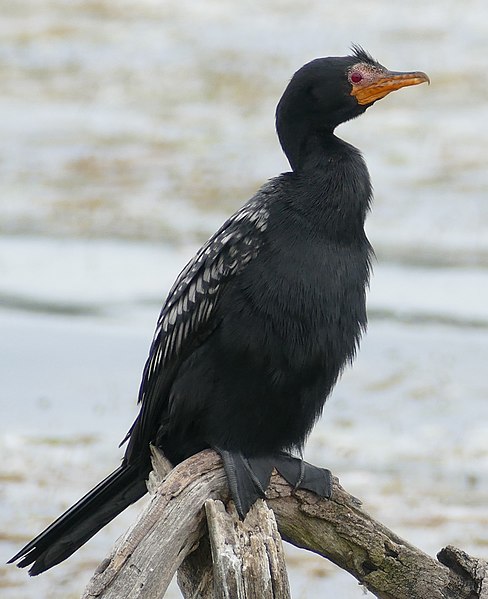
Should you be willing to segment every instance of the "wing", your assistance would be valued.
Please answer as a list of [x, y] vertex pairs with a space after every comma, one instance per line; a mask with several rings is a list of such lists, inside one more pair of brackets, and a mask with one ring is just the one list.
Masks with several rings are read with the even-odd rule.
[[[259, 196], [246, 204], [227, 221], [186, 266], [172, 287], [159, 317], [145, 372], [147, 380], [155, 373], [180, 355], [183, 349], [190, 339], [201, 338], [214, 312], [222, 288], [228, 280], [237, 274], [258, 254], [263, 238], [262, 233], [266, 230], [269, 211]], [[139, 401], [144, 399], [144, 378]]]
[[269, 214], [268, 201], [271, 184], [268, 184], [228, 220], [223, 225], [198, 252], [182, 271], [170, 291], [160, 314], [147, 361], [143, 373], [138, 402], [142, 403], [140, 413], [124, 441], [131, 437], [126, 456], [131, 455], [135, 446], [140, 447], [150, 442], [161, 421], [168, 392], [166, 388], [168, 379], [178, 366], [180, 359], [195, 347], [200, 345], [218, 324], [217, 308], [221, 291], [230, 280], [244, 269], [248, 263], [257, 256], [264, 240], [263, 234], [267, 227]]

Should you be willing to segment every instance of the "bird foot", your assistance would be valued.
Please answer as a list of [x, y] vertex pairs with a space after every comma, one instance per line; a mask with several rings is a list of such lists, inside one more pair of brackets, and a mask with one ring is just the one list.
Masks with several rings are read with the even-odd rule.
[[240, 453], [215, 448], [222, 458], [231, 496], [234, 502], [240, 518], [244, 519], [248, 511], [258, 498], [265, 498], [265, 493], [268, 486], [273, 468], [275, 468], [288, 483], [293, 486], [294, 491], [298, 489], [305, 489], [325, 498], [330, 498], [332, 493], [332, 476], [329, 470], [317, 467], [285, 453], [281, 453], [267, 456], [247, 458]]
[[330, 499], [332, 492], [332, 473], [327, 469], [321, 468], [308, 463], [301, 459], [292, 456], [283, 452], [274, 458], [274, 466], [279, 473], [289, 484], [293, 486], [294, 492], [298, 489], [303, 489], [308, 490], [324, 498]]
[[231, 496], [235, 504], [238, 514], [243, 520], [251, 507], [258, 498], [264, 498], [266, 489], [268, 487], [273, 467], [272, 461], [269, 456], [262, 458], [246, 458], [241, 453], [228, 451], [215, 448], [222, 458]]

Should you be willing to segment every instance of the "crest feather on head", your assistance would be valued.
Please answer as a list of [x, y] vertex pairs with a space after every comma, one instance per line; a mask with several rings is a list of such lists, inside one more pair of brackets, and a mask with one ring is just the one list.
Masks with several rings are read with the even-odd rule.
[[360, 62], [369, 63], [367, 64], [377, 65], [378, 63], [363, 47], [357, 44], [352, 44], [351, 48], [353, 53], [353, 56], [357, 58]]

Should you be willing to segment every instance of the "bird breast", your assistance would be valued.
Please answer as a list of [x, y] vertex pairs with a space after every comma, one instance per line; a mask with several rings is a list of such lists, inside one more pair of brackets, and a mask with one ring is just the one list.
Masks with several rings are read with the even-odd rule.
[[[365, 289], [368, 276], [368, 267], [364, 252], [360, 248], [342, 247], [325, 243], [308, 243], [306, 248], [295, 248], [293, 254], [269, 252], [265, 259], [253, 261], [241, 277], [238, 295], [233, 299], [235, 323], [232, 329], [237, 339], [242, 338], [264, 359], [291, 371], [314, 369], [325, 365], [339, 371], [347, 360], [353, 357], [362, 331], [366, 324]], [[249, 325], [252, 321], [252, 341]]]

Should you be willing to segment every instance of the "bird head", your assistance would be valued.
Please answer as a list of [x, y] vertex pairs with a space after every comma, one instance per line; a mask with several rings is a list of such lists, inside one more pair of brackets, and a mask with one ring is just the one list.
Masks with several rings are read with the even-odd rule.
[[299, 165], [301, 152], [305, 143], [310, 137], [317, 136], [330, 135], [339, 124], [359, 116], [372, 104], [390, 93], [403, 87], [429, 82], [428, 76], [422, 72], [402, 72], [390, 71], [374, 59], [359, 46], [353, 46], [351, 56], [319, 58], [308, 63], [296, 72], [286, 88], [278, 104], [276, 114], [276, 126], [281, 145], [294, 170]]

